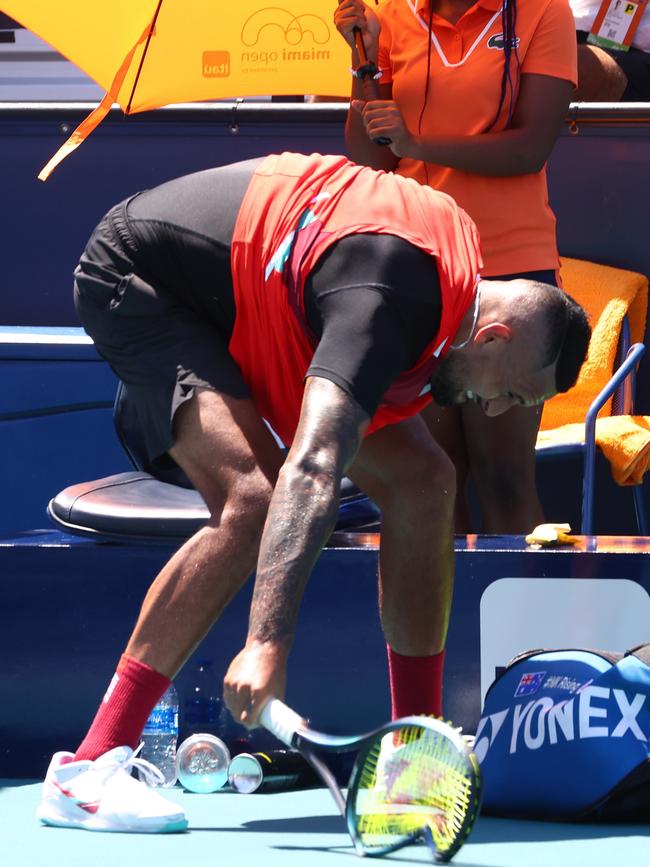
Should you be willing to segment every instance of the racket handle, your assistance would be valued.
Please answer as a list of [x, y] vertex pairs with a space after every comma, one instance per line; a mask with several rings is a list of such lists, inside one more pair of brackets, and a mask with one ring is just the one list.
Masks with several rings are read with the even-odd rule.
[[[374, 77], [378, 71], [377, 66], [368, 58], [360, 29], [356, 26], [353, 31], [357, 51], [360, 61], [360, 65], [356, 71], [356, 75], [360, 78], [363, 98], [367, 102], [379, 99], [379, 90], [377, 82]], [[373, 143], [382, 146], [386, 146], [391, 144], [391, 138], [384, 136], [378, 136], [372, 139]]]
[[294, 735], [304, 724], [304, 719], [278, 699], [271, 698], [264, 707], [260, 715], [260, 723], [279, 740], [289, 747], [293, 746]]

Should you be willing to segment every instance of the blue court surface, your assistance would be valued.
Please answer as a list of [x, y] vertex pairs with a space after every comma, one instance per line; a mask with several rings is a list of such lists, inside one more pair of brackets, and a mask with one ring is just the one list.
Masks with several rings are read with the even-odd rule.
[[[327, 790], [321, 789], [273, 794], [241, 795], [224, 792], [207, 795], [190, 794], [176, 787], [165, 794], [185, 808], [191, 829], [183, 834], [161, 835], [106, 834], [42, 827], [33, 816], [39, 799], [40, 784], [0, 780], [0, 836], [3, 865], [26, 867], [53, 865], [60, 867], [175, 867], [182, 865], [225, 865], [275, 867], [334, 867], [338, 864], [354, 864], [357, 857]], [[519, 821], [480, 817], [471, 836], [451, 863], [464, 867], [611, 867], [647, 867], [650, 863], [650, 825], [597, 826]], [[375, 862], [409, 864], [430, 863], [429, 851], [423, 846], [409, 847]]]

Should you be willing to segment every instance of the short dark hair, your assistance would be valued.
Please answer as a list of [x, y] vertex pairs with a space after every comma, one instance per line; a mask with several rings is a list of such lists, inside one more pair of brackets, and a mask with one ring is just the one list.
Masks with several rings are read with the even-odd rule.
[[553, 285], [537, 283], [538, 289], [544, 292], [547, 298], [545, 306], [546, 320], [546, 331], [542, 348], [542, 368], [556, 363], [555, 379], [557, 392], [566, 392], [574, 385], [578, 378], [582, 366], [586, 358], [591, 336], [591, 329], [586, 312], [575, 300], [561, 289]]

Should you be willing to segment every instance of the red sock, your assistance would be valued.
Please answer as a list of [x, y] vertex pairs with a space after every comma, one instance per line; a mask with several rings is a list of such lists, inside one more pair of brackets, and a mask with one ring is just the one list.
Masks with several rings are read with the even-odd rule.
[[171, 683], [169, 679], [149, 666], [126, 655], [123, 655], [89, 730], [74, 756], [76, 760], [87, 759], [94, 760], [115, 747], [127, 745], [134, 749], [138, 744], [144, 726], [154, 706]]
[[391, 707], [392, 719], [397, 719], [404, 716], [421, 714], [439, 717], [442, 713], [442, 680], [445, 651], [427, 657], [412, 657], [400, 655], [387, 645], [391, 696]]

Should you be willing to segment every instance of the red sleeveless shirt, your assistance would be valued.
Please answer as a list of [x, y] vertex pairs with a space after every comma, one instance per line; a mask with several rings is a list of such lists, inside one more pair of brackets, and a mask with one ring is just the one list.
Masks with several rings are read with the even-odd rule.
[[462, 320], [474, 298], [481, 261], [476, 226], [449, 196], [407, 178], [357, 165], [343, 157], [284, 153], [267, 157], [254, 174], [241, 205], [234, 231], [231, 256], [236, 316], [229, 348], [250, 390], [255, 406], [287, 445], [291, 444], [299, 419], [305, 375], [315, 350], [314, 338], [306, 322], [302, 295], [306, 278], [324, 252], [341, 237], [357, 233], [391, 234], [402, 238], [435, 257], [440, 281], [442, 312], [439, 331], [412, 368], [402, 373], [386, 392], [366, 434], [418, 413], [432, 398], [424, 392], [434, 368], [446, 354]]

